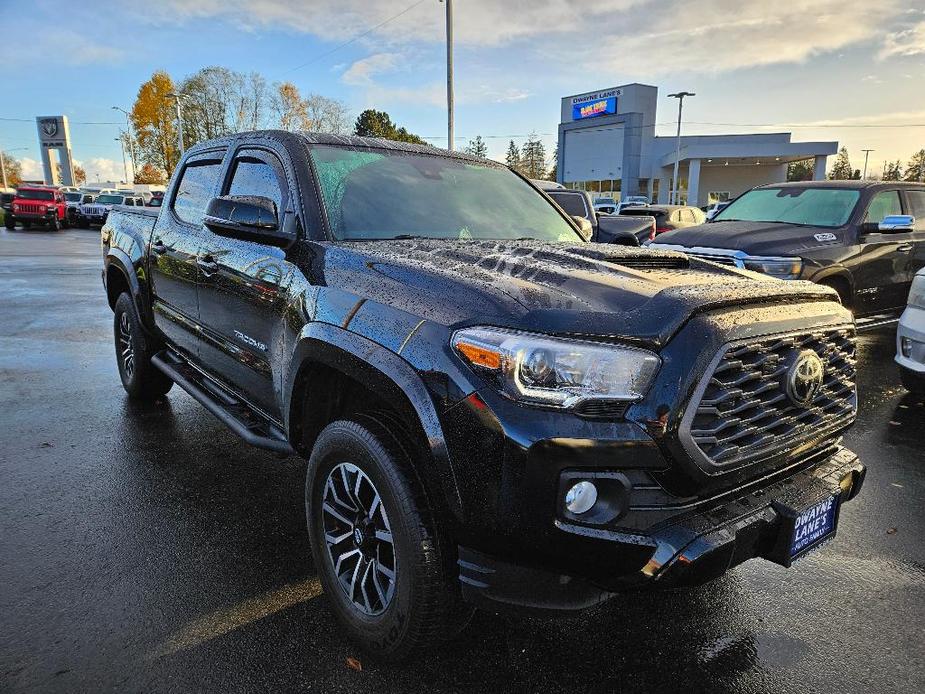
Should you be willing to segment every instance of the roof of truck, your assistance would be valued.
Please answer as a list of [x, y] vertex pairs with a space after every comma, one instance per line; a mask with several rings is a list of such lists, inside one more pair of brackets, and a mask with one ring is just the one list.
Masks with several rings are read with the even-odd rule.
[[797, 181], [765, 184], [757, 188], [765, 188], [810, 187], [825, 188], [835, 188], [856, 190], [881, 186], [898, 187], [925, 187], [923, 183], [903, 181], [859, 180], [817, 180], [813, 181]]

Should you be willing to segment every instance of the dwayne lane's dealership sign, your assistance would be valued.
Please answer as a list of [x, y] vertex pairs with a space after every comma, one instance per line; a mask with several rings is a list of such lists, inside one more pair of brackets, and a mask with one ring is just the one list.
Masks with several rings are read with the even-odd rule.
[[579, 96], [572, 98], [572, 119], [577, 120], [604, 115], [616, 114], [617, 110], [617, 98], [622, 95], [622, 89], [612, 89]]

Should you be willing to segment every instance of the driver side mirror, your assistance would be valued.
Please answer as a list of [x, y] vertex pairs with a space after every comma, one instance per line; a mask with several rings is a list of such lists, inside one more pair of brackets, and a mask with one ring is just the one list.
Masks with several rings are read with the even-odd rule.
[[209, 202], [203, 222], [205, 226], [218, 235], [285, 246], [292, 240], [292, 236], [280, 230], [276, 206], [275, 202], [268, 198], [260, 196], [244, 196], [228, 195], [214, 198]]
[[915, 217], [911, 215], [887, 215], [877, 226], [877, 230], [882, 233], [886, 233], [909, 232], [914, 231], [915, 225]]
[[593, 225], [588, 219], [581, 216], [575, 215], [571, 217], [575, 223], [579, 228], [580, 236], [586, 241], [590, 241], [593, 234]]

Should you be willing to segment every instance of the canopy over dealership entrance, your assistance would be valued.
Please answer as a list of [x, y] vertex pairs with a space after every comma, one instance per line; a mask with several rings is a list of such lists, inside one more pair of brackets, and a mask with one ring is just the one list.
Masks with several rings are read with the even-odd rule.
[[[669, 203], [673, 169], [676, 156], [676, 138], [655, 136], [657, 87], [631, 83], [624, 86], [563, 98], [558, 137], [557, 175], [559, 183], [588, 190], [619, 193], [622, 197], [642, 194], [659, 203]], [[837, 152], [838, 142], [791, 142], [791, 133], [757, 133], [737, 135], [682, 136], [679, 163], [679, 190], [682, 201], [699, 206], [733, 197], [755, 186], [785, 180], [789, 162], [811, 159], [814, 163], [814, 179], [825, 178], [827, 157]]]

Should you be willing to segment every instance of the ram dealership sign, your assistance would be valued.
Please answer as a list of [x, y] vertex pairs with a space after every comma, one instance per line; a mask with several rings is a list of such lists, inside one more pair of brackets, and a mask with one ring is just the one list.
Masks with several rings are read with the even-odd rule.
[[572, 120], [578, 120], [605, 115], [611, 115], [617, 113], [617, 105], [618, 97], [622, 95], [622, 89], [610, 89], [594, 93], [577, 96], [572, 98]]
[[[43, 168], [44, 182], [51, 184], [57, 184], [74, 185], [74, 179], [68, 121], [65, 115], [57, 116], [40, 116], [36, 118], [37, 128]], [[60, 182], [58, 174], [58, 167], [53, 165], [51, 154], [52, 149], [57, 151], [57, 162], [60, 166]]]

